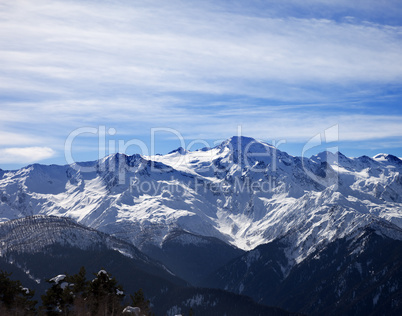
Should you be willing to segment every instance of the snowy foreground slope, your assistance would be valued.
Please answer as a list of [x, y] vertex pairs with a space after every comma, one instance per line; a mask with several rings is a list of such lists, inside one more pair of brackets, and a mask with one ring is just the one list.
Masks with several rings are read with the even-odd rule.
[[[244, 137], [234, 137], [215, 147], [189, 152], [181, 148], [169, 154], [150, 157], [135, 155], [114, 154], [98, 161], [62, 166], [31, 165], [16, 171], [0, 171], [0, 217], [2, 221], [38, 214], [69, 217], [84, 225], [116, 236], [141, 248], [148, 244], [160, 246], [169, 234], [179, 229], [199, 235], [216, 237], [246, 251], [278, 238], [285, 238], [289, 245], [286, 251], [290, 266], [301, 261], [319, 247], [349, 234], [357, 229], [376, 221], [389, 222], [392, 226], [402, 228], [402, 161], [393, 155], [380, 154], [374, 157], [347, 158], [340, 153], [334, 154], [325, 152], [310, 158], [293, 157], [265, 143]], [[182, 243], [193, 242], [184, 239]]]
[[[47, 280], [61, 274], [75, 274], [84, 266], [89, 280], [93, 279], [93, 272], [105, 270], [116, 278], [123, 288], [123, 292], [129, 301], [129, 295], [141, 288], [152, 303], [152, 312], [156, 315], [164, 315], [173, 316], [178, 314], [189, 315], [191, 308], [199, 315], [249, 315], [286, 316], [295, 315], [279, 308], [264, 306], [254, 302], [251, 298], [218, 289], [210, 289], [196, 288], [173, 274], [164, 266], [148, 257], [132, 245], [109, 235], [81, 225], [70, 219], [51, 216], [37, 215], [0, 223], [0, 270], [12, 273], [13, 279], [19, 280], [28, 288], [35, 291], [35, 299], [39, 299], [50, 287]], [[186, 233], [192, 239], [197, 239], [204, 244], [213, 237], [199, 237]], [[177, 232], [170, 237], [173, 241], [182, 239], [182, 232]], [[167, 256], [172, 249], [172, 242], [168, 243]], [[178, 256], [183, 258], [184, 251]], [[231, 247], [220, 241], [225, 247]], [[198, 269], [196, 264], [192, 269]]]
[[[15, 263], [18, 268], [26, 267], [25, 272], [30, 276], [30, 271], [48, 265], [52, 266], [38, 274], [45, 274], [38, 278], [38, 283], [43, 282], [50, 277], [49, 273], [51, 269], [55, 269], [54, 273], [58, 273], [57, 269], [63, 269], [71, 270], [73, 266], [77, 269], [86, 263], [94, 265], [98, 268], [112, 261], [117, 268], [128, 264], [133, 275], [147, 275], [148, 280], [153, 279], [154, 283], [186, 285], [184, 281], [177, 278], [163, 265], [153, 260], [129, 243], [120, 240], [114, 237], [79, 224], [70, 219], [51, 216], [43, 216], [37, 215], [0, 223], [0, 256], [3, 261], [0, 265], [4, 264], [4, 260], [11, 264]], [[109, 259], [105, 260], [100, 253], [109, 255]], [[43, 262], [35, 264], [37, 258], [43, 258]], [[80, 256], [73, 256], [76, 251], [80, 251]], [[88, 259], [84, 258], [83, 252], [88, 254]], [[54, 264], [58, 259], [60, 266]], [[31, 276], [33, 280], [37, 277]]]

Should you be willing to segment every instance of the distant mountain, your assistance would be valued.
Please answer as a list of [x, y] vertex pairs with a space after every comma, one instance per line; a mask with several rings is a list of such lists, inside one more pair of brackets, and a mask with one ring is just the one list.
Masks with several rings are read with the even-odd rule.
[[238, 258], [233, 260], [206, 279], [208, 285], [251, 296], [260, 303], [284, 307], [289, 310], [301, 312], [310, 315], [402, 315], [402, 229], [386, 223], [372, 223], [366, 227], [358, 230], [352, 234], [337, 240], [316, 250], [300, 263], [294, 266], [290, 271], [286, 271], [286, 240], [280, 240], [262, 245]]
[[[0, 221], [5, 223], [0, 225], [1, 253], [12, 253], [13, 257], [3, 255], [3, 259], [19, 258], [20, 266], [37, 261], [44, 267], [49, 253], [52, 258], [63, 258], [58, 251], [62, 248], [85, 257], [84, 253], [89, 254], [87, 264], [107, 261], [111, 270], [119, 260], [128, 261], [124, 266], [132, 265], [156, 278], [152, 285], [167, 282], [174, 288], [181, 282], [180, 277], [195, 285], [214, 286], [234, 292], [252, 296], [257, 302], [291, 308], [295, 311], [315, 314], [336, 312], [354, 315], [364, 315], [377, 310], [378, 306], [392, 312], [399, 311], [399, 287], [389, 284], [400, 277], [393, 262], [400, 259], [393, 249], [399, 249], [402, 224], [402, 160], [389, 154], [379, 154], [373, 157], [348, 158], [341, 153], [323, 152], [309, 158], [291, 156], [268, 144], [246, 137], [232, 137], [215, 147], [191, 151], [180, 148], [165, 155], [150, 156], [114, 154], [99, 160], [63, 166], [34, 164], [15, 171], [0, 171]], [[376, 283], [382, 292], [375, 292], [367, 262], [356, 261], [363, 266], [361, 278], [348, 273], [354, 269], [355, 255], [348, 250], [358, 244], [369, 262], [375, 262], [375, 253], [380, 252], [384, 254], [373, 271], [393, 270]], [[19, 218], [37, 215], [61, 217], [72, 229], [67, 229], [64, 235], [60, 233], [56, 222], [50, 230], [34, 222], [31, 234], [19, 229], [23, 225]], [[352, 294], [351, 288], [355, 288], [355, 301], [348, 300], [342, 293]], [[102, 257], [105, 250], [120, 257], [108, 262], [110, 256]], [[43, 228], [51, 242], [40, 239], [40, 232]], [[391, 258], [382, 252], [381, 247], [389, 247]], [[102, 252], [94, 253], [97, 244], [102, 245]], [[335, 285], [338, 281], [346, 285], [344, 290]], [[346, 265], [345, 271], [337, 270], [340, 265]], [[339, 274], [353, 283], [345, 283]], [[366, 233], [368, 239], [358, 239]], [[332, 284], [328, 289], [322, 282]], [[307, 271], [314, 271], [306, 278]], [[340, 255], [333, 251], [339, 248]], [[327, 267], [324, 273], [320, 267]]]
[[202, 236], [214, 237], [244, 250], [248, 250], [290, 234], [287, 255], [289, 267], [300, 262], [319, 247], [351, 233], [357, 229], [381, 218], [402, 228], [402, 161], [395, 156], [383, 154], [372, 157], [347, 158], [340, 153], [325, 152], [309, 158], [293, 157], [268, 144], [246, 137], [233, 137], [213, 148], [206, 148], [192, 152], [180, 149], [169, 154], [150, 157], [135, 155], [114, 154], [97, 161], [63, 166], [47, 166], [35, 164], [15, 171], [4, 171], [0, 176], [0, 216], [3, 221], [37, 214], [52, 215], [72, 218], [82, 224], [105, 232], [127, 241], [140, 248], [150, 245], [162, 247], [164, 240], [173, 232], [179, 230]]

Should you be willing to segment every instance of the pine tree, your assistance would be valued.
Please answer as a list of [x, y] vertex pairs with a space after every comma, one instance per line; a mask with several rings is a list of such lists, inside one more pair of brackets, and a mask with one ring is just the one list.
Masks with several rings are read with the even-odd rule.
[[87, 301], [89, 287], [89, 283], [86, 279], [86, 271], [84, 267], [81, 267], [79, 272], [77, 274], [67, 277], [67, 281], [71, 284], [69, 290], [71, 295], [72, 313], [74, 315], [89, 315], [89, 309]]
[[70, 292], [70, 285], [67, 281], [68, 275], [59, 275], [46, 281], [51, 284], [52, 284], [45, 294], [41, 296], [42, 300], [42, 309], [46, 314], [50, 316], [57, 315], [68, 315], [72, 305], [73, 301], [73, 296]]
[[131, 301], [132, 299], [131, 305], [134, 307], [139, 307], [141, 310], [141, 312], [143, 315], [150, 316], [152, 315], [150, 305], [150, 301], [145, 299], [145, 297], [142, 289], [139, 289], [138, 291], [133, 294], [135, 295], [130, 295]]
[[59, 275], [47, 281], [52, 285], [42, 297], [42, 305], [41, 309], [45, 314], [50, 316], [59, 315], [106, 315], [110, 316], [117, 315], [122, 311], [121, 301], [124, 296], [122, 287], [118, 285], [116, 280], [109, 275], [105, 270], [101, 270], [94, 276], [96, 276], [91, 282], [86, 280], [86, 272], [84, 267], [81, 267], [79, 273], [74, 275]]
[[91, 315], [109, 315], [113, 316], [121, 313], [122, 309], [121, 302], [124, 296], [123, 290], [121, 286], [117, 284], [116, 278], [111, 277], [103, 268], [95, 275], [96, 277], [89, 283], [88, 301], [90, 305]]
[[47, 290], [45, 295], [42, 295], [42, 305], [41, 310], [50, 316], [55, 315], [76, 315], [85, 313], [87, 310], [85, 300], [88, 295], [89, 286], [86, 277], [86, 272], [84, 267], [81, 267], [79, 273], [74, 275], [59, 275], [47, 281], [53, 285]]
[[70, 289], [74, 294], [75, 295], [83, 295], [87, 294], [88, 288], [88, 283], [86, 279], [86, 272], [85, 267], [81, 267], [79, 272], [76, 274], [68, 277], [67, 280], [71, 285]]
[[11, 274], [1, 270], [0, 273], [0, 311], [6, 311], [6, 315], [31, 315], [35, 314], [35, 306], [37, 302], [31, 299], [34, 295], [34, 291], [31, 290], [22, 286], [20, 281], [14, 281], [10, 279]]

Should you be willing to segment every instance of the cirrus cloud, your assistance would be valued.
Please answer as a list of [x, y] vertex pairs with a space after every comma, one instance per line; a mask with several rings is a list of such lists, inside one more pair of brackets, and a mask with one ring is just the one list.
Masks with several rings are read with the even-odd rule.
[[[337, 123], [343, 140], [353, 142], [376, 142], [402, 136], [401, 86], [402, 82], [402, 46], [401, 3], [394, 0], [376, 1], [370, 0], [357, 4], [345, 0], [330, 2], [322, 0], [292, 1], [192, 1], [111, 1], [16, 0], [0, 3], [0, 128], [0, 145], [15, 148], [24, 146], [49, 147], [61, 153], [65, 140], [72, 131], [80, 127], [105, 125], [116, 128], [119, 138], [145, 137], [154, 126], [174, 128], [187, 137], [225, 138], [235, 133], [239, 124], [247, 135], [262, 138], [286, 139], [296, 142], [306, 141], [320, 130]], [[85, 150], [92, 150], [98, 145], [91, 140], [81, 146]]]
[[11, 148], [4, 148], [0, 149], [0, 163], [9, 164], [17, 164], [15, 163], [23, 164], [35, 162], [47, 159], [52, 157], [55, 155], [55, 151], [48, 147], [15, 147]]

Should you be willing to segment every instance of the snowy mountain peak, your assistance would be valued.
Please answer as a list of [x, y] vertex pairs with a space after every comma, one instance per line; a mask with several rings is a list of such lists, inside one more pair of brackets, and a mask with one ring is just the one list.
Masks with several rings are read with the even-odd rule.
[[120, 162], [125, 162], [130, 165], [133, 165], [134, 162], [143, 162], [144, 160], [143, 156], [139, 154], [135, 154], [130, 156], [123, 153], [114, 153], [109, 155], [104, 158], [98, 160], [98, 164], [108, 163], [113, 162], [113, 163]]
[[188, 153], [188, 151], [182, 147], [180, 147], [168, 153], [169, 154], [177, 154], [184, 155]]
[[282, 153], [273, 146], [263, 142], [257, 140], [253, 138], [241, 136], [234, 136], [229, 139], [223, 142], [219, 145], [212, 149], [213, 150], [218, 149], [221, 158], [225, 158], [228, 162], [240, 165], [244, 167], [246, 165], [252, 165], [259, 162], [269, 164], [274, 160], [276, 160], [277, 156]]
[[267, 150], [271, 149], [275, 149], [275, 147], [266, 143], [262, 142], [250, 137], [240, 136], [233, 136], [219, 145], [217, 146], [220, 148], [228, 148], [232, 151], [253, 152], [267, 152]]
[[358, 158], [347, 158], [339, 153], [323, 152], [309, 159], [291, 156], [266, 143], [251, 138], [234, 136], [214, 148], [185, 152], [182, 148], [168, 155], [152, 156], [114, 154], [98, 161], [68, 166], [33, 166], [0, 174], [0, 221], [38, 214], [70, 217], [85, 225], [117, 236], [138, 246], [148, 243], [159, 246], [172, 231], [179, 229], [198, 235], [214, 237], [243, 249], [247, 250], [281, 237], [288, 235], [294, 248], [291, 252], [293, 257], [301, 260], [319, 244], [332, 241], [376, 219], [382, 219], [402, 228], [402, 166], [399, 160], [389, 155], [385, 156], [387, 163], [366, 156]]
[[376, 161], [370, 157], [366, 155], [362, 155], [364, 156], [361, 156], [355, 159], [363, 163], [368, 164], [376, 163]]
[[324, 151], [310, 157], [311, 160], [317, 162], [317, 163], [328, 162], [330, 165], [337, 164], [340, 153], [339, 152], [335, 153], [328, 151]]
[[376, 155], [372, 158], [372, 159], [378, 162], [386, 162], [399, 163], [397, 164], [402, 163], [402, 160], [395, 156], [390, 154], [380, 153]]
[[[351, 159], [347, 157], [340, 152], [338, 151], [334, 153], [335, 152], [328, 151], [324, 151], [310, 157], [310, 160], [315, 161], [313, 162], [319, 163], [326, 162], [331, 165], [346, 165], [350, 164], [351, 160]], [[366, 160], [368, 159], [364, 158], [362, 159]], [[359, 158], [356, 159], [360, 159], [360, 156]]]
[[379, 161], [386, 160], [386, 158], [388, 155], [384, 153], [379, 153], [372, 157], [373, 159]]

